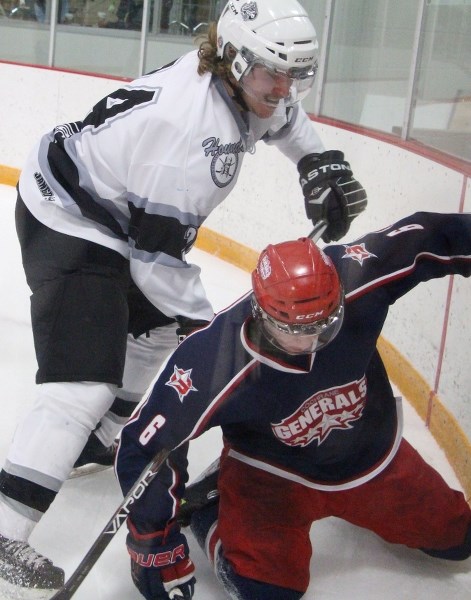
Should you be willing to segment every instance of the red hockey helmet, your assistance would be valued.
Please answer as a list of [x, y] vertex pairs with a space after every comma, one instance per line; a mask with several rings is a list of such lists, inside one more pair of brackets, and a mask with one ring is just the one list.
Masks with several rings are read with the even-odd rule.
[[342, 324], [344, 303], [342, 286], [335, 268], [329, 257], [325, 254], [308, 237], [269, 246], [260, 254], [256, 269], [252, 273], [253, 296], [252, 301], [254, 317], [262, 322], [264, 333], [272, 343], [283, 350], [293, 354], [317, 351], [327, 345], [337, 334]]

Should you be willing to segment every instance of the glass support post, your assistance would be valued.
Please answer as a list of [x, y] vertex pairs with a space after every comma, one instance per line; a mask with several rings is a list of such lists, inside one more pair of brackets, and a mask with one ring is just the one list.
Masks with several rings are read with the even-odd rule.
[[322, 107], [323, 95], [325, 84], [326, 67], [328, 63], [330, 43], [332, 31], [333, 14], [335, 2], [335, 0], [326, 0], [323, 28], [321, 46], [319, 50], [320, 58], [317, 76], [317, 85], [314, 103], [314, 114], [319, 115]]
[[426, 8], [427, 0], [421, 0], [418, 9], [412, 53], [407, 94], [406, 95], [402, 129], [401, 136], [402, 140], [407, 140], [409, 137], [416, 104], [416, 92], [418, 76], [418, 71], [421, 58], [424, 36], [423, 32], [424, 28]]
[[52, 0], [51, 4], [50, 19], [49, 25], [50, 25], [49, 43], [48, 60], [48, 67], [54, 67], [55, 55], [56, 29], [57, 25], [58, 15], [59, 0]]

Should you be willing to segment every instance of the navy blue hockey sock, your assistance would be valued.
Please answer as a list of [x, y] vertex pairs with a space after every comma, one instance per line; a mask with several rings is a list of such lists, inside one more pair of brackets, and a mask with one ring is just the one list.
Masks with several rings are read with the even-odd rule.
[[235, 598], [239, 600], [299, 600], [304, 596], [302, 592], [252, 579], [237, 574], [227, 560], [221, 555], [217, 565], [217, 573], [220, 580], [228, 592], [233, 593]]
[[218, 509], [219, 505], [217, 502], [207, 506], [199, 510], [195, 511], [191, 517], [191, 523], [190, 528], [200, 547], [204, 550], [207, 537], [210, 529], [218, 519]]

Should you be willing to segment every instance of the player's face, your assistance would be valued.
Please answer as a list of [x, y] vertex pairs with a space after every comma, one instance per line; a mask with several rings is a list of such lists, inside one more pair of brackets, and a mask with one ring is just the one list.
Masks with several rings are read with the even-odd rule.
[[271, 71], [261, 64], [255, 64], [244, 78], [242, 89], [242, 93], [245, 101], [250, 111], [260, 118], [268, 118], [272, 116], [280, 101], [289, 97], [292, 80], [286, 73]]
[[302, 334], [292, 334], [282, 331], [269, 321], [267, 320], [263, 320], [263, 326], [269, 340], [276, 346], [287, 353], [292, 355], [311, 353], [315, 352], [318, 343], [319, 335], [315, 334], [304, 335]]

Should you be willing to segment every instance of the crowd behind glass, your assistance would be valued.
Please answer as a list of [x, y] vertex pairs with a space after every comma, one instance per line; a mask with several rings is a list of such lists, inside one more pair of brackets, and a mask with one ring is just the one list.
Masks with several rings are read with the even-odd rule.
[[[135, 30], [142, 30], [143, 0], [59, 0], [58, 19], [58, 24]], [[223, 0], [162, 0], [158, 2], [150, 0], [150, 23], [154, 23], [154, 12], [158, 13], [158, 33], [189, 34], [195, 34], [203, 31], [209, 22], [218, 18], [223, 4]], [[50, 4], [49, 0], [0, 0], [0, 15], [12, 19], [34, 21], [41, 23], [50, 23]]]

